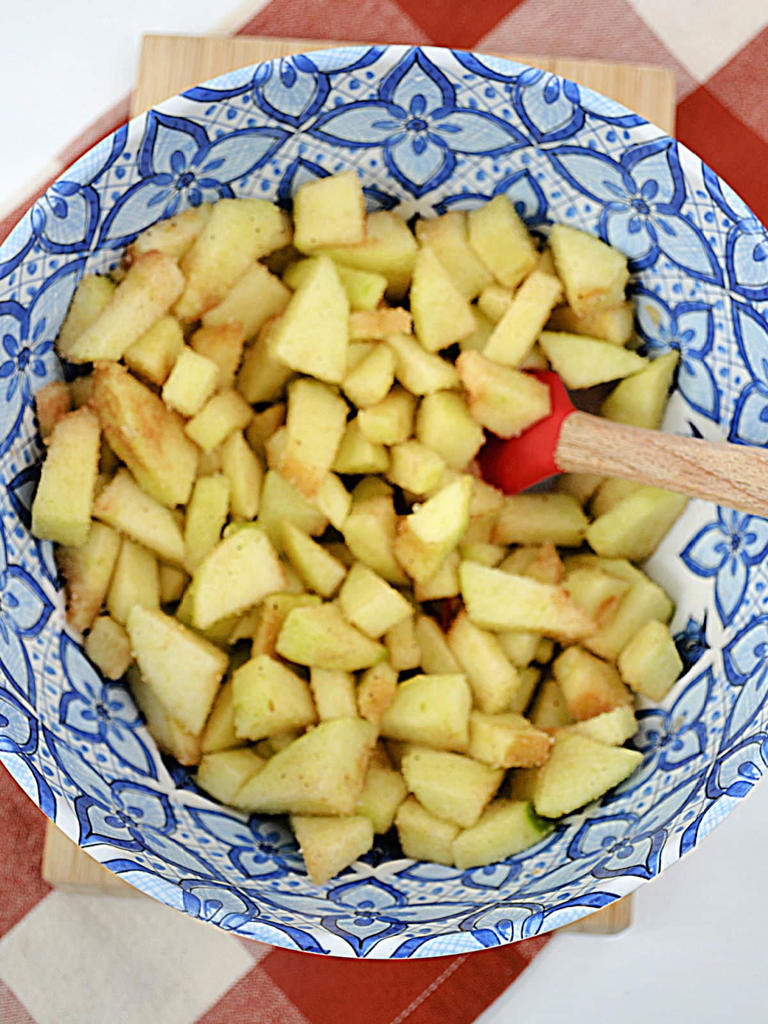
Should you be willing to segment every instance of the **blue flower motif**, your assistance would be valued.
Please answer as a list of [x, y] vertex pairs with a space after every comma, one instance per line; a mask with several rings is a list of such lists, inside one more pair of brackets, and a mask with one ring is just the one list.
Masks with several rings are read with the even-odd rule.
[[635, 747], [645, 755], [644, 762], [634, 774], [616, 790], [617, 794], [636, 792], [642, 789], [656, 772], [674, 771], [700, 758], [707, 748], [707, 732], [705, 714], [714, 684], [712, 669], [708, 668], [688, 684], [669, 710], [659, 708], [638, 711], [639, 730], [633, 741]]
[[292, 833], [285, 825], [274, 819], [261, 820], [255, 817], [247, 824], [232, 816], [217, 810], [201, 810], [190, 807], [189, 812], [198, 825], [215, 838], [224, 842], [229, 848], [229, 859], [236, 870], [249, 879], [263, 880], [284, 877], [290, 874], [305, 874], [305, 868]]
[[46, 625], [52, 610], [52, 604], [36, 581], [22, 567], [8, 563], [5, 537], [0, 532], [0, 672], [11, 686], [25, 699], [34, 705], [36, 694], [35, 680], [26, 647], [30, 638], [37, 636]]
[[715, 604], [724, 626], [730, 623], [744, 596], [748, 583], [750, 569], [763, 561], [768, 551], [768, 520], [718, 507], [716, 520], [702, 528], [692, 539], [681, 553], [682, 560], [691, 571], [704, 578], [715, 577]]
[[378, 91], [378, 99], [345, 104], [320, 116], [309, 130], [317, 138], [352, 149], [380, 147], [388, 170], [404, 188], [417, 198], [435, 188], [450, 176], [456, 165], [455, 153], [493, 155], [509, 152], [525, 144], [525, 139], [518, 130], [490, 113], [456, 105], [456, 91], [445, 75], [420, 51], [414, 50], [385, 77]]
[[707, 796], [717, 799], [724, 796], [740, 799], [749, 794], [756, 784], [763, 776], [768, 768], [768, 737], [764, 732], [745, 739], [715, 761], [707, 781]]
[[181, 883], [183, 894], [183, 905], [185, 911], [200, 920], [216, 925], [226, 931], [239, 932], [246, 923], [258, 916], [259, 912], [255, 904], [241, 894], [233, 890], [229, 885], [185, 880]]
[[723, 653], [723, 663], [729, 685], [740, 690], [730, 709], [726, 726], [722, 732], [721, 749], [725, 749], [739, 737], [748, 724], [752, 722], [768, 696], [768, 615], [759, 615], [747, 624], [726, 646]]
[[683, 675], [687, 673], [710, 648], [706, 638], [707, 626], [707, 614], [705, 611], [701, 623], [692, 616], [689, 616], [687, 623], [674, 637], [676, 647], [683, 664]]
[[77, 645], [63, 632], [60, 639], [60, 657], [70, 689], [62, 694], [59, 709], [60, 722], [76, 733], [93, 741], [107, 745], [118, 759], [143, 775], [157, 776], [157, 770], [149, 751], [138, 735], [143, 725], [130, 695], [124, 684], [104, 682]]
[[703, 177], [706, 188], [716, 204], [731, 221], [725, 247], [725, 260], [730, 288], [752, 300], [768, 299], [768, 235], [762, 224], [738, 195], [724, 182], [719, 179], [710, 168], [703, 166]]
[[636, 290], [636, 321], [639, 333], [646, 343], [646, 347], [651, 355], [672, 351], [680, 352], [677, 386], [691, 407], [717, 423], [720, 415], [720, 390], [717, 385], [708, 358], [712, 350], [714, 339], [714, 324], [711, 306], [702, 302], [684, 302], [672, 308], [654, 293], [639, 286]]
[[130, 240], [140, 231], [162, 218], [171, 216], [179, 210], [223, 197], [233, 197], [232, 183], [247, 176], [266, 162], [289, 136], [285, 130], [272, 127], [247, 128], [231, 132], [211, 142], [204, 128], [191, 120], [153, 111], [148, 112], [146, 128], [138, 156], [140, 179], [119, 198], [104, 221], [99, 238], [99, 245], [108, 242], [116, 248]]
[[522, 72], [511, 89], [514, 106], [526, 127], [536, 141], [541, 143], [561, 140], [574, 134], [584, 125], [585, 113], [581, 104], [579, 86], [575, 83], [539, 69], [530, 68]]
[[573, 187], [600, 205], [599, 231], [603, 239], [626, 254], [637, 271], [654, 265], [661, 251], [673, 262], [695, 277], [709, 282], [722, 283], [722, 274], [715, 256], [700, 229], [680, 211], [686, 196], [676, 141], [666, 138], [627, 147], [618, 162], [603, 153], [583, 147], [557, 147], [547, 152], [555, 167]]
[[407, 926], [392, 912], [404, 906], [405, 900], [400, 891], [375, 879], [365, 879], [336, 886], [329, 892], [329, 898], [333, 903], [346, 909], [347, 913], [332, 913], [323, 918], [323, 925], [343, 938], [355, 951], [357, 955], [365, 955], [368, 950], [385, 938], [401, 933]]
[[735, 335], [739, 351], [753, 378], [743, 389], [736, 402], [728, 439], [733, 442], [761, 446], [768, 444], [768, 326], [765, 315], [752, 306], [735, 301], [731, 303]]

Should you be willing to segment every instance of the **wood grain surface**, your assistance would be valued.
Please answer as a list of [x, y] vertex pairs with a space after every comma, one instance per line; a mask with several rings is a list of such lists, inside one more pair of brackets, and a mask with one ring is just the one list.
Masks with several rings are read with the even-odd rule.
[[[208, 37], [149, 35], [144, 38], [131, 108], [133, 116], [192, 86], [242, 66], [302, 51], [352, 44], [296, 38]], [[670, 133], [674, 132], [675, 106], [675, 85], [673, 72], [663, 68], [557, 57], [500, 54], [556, 73], [610, 96]], [[48, 825], [42, 875], [51, 885], [71, 891], [132, 895], [138, 897], [142, 895], [83, 852], [53, 825]], [[633, 899], [629, 896], [569, 926], [566, 930], [592, 934], [613, 934], [626, 928], [631, 922]]]

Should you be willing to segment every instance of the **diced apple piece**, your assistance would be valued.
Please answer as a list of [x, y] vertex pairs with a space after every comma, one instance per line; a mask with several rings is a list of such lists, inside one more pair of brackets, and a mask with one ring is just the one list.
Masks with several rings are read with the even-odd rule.
[[621, 381], [602, 404], [600, 412], [605, 418], [639, 427], [656, 430], [660, 427], [669, 392], [672, 384], [679, 357], [678, 353], [674, 351], [660, 356], [650, 362], [645, 369]]
[[461, 551], [457, 549], [449, 553], [440, 565], [435, 574], [424, 583], [414, 582], [413, 588], [416, 601], [421, 602], [459, 596], [460, 591], [459, 568], [461, 561]]
[[238, 792], [264, 765], [264, 759], [249, 749], [233, 749], [204, 754], [200, 762], [195, 780], [198, 787], [206, 792], [216, 800], [224, 804], [234, 805]]
[[310, 594], [275, 593], [266, 597], [257, 610], [255, 626], [253, 630], [251, 656], [255, 657], [262, 654], [275, 655], [275, 645], [282, 626], [290, 611], [299, 607], [316, 607], [322, 602], [318, 595]]
[[474, 710], [469, 717], [470, 739], [467, 754], [476, 760], [497, 768], [531, 767], [543, 764], [549, 756], [552, 740], [548, 733], [534, 726], [520, 714], [510, 712], [495, 714]]
[[186, 513], [184, 539], [184, 563], [189, 572], [193, 572], [219, 541], [226, 521], [229, 508], [230, 485], [226, 476], [217, 474], [210, 476], [201, 476], [196, 481]]
[[221, 460], [222, 470], [229, 483], [229, 503], [232, 514], [246, 520], [253, 520], [258, 513], [263, 475], [263, 469], [260, 461], [240, 431], [234, 431], [224, 442], [221, 449]]
[[249, 523], [219, 542], [206, 556], [194, 572], [191, 586], [193, 591], [192, 620], [196, 628], [205, 629], [221, 618], [240, 613], [256, 604], [266, 595], [284, 590], [286, 582], [285, 571], [265, 533], [256, 526]]
[[216, 388], [233, 388], [235, 380], [235, 376], [241, 360], [245, 341], [245, 335], [242, 325], [238, 322], [211, 326], [201, 326], [190, 338], [190, 346], [193, 351], [214, 363], [217, 367]]
[[656, 702], [661, 702], [683, 670], [683, 664], [678, 653], [673, 639], [666, 625], [656, 620], [651, 620], [642, 627], [622, 650], [618, 657], [618, 666], [623, 680], [632, 690]]
[[41, 437], [46, 438], [51, 434], [55, 426], [72, 408], [71, 395], [68, 385], [63, 381], [51, 381], [38, 390], [34, 396], [35, 410]]
[[180, 324], [172, 315], [166, 315], [161, 317], [140, 337], [124, 351], [123, 360], [130, 369], [151, 383], [160, 386], [164, 384], [184, 346], [184, 335]]
[[339, 594], [339, 605], [347, 621], [373, 639], [378, 639], [392, 627], [412, 614], [413, 609], [409, 602], [387, 582], [364, 564], [356, 562], [347, 574]]
[[114, 282], [104, 275], [84, 275], [78, 284], [68, 311], [56, 341], [56, 350], [62, 358], [67, 359], [69, 351], [82, 334], [97, 320], [108, 304], [116, 288]]
[[329, 597], [338, 589], [347, 573], [346, 567], [323, 547], [289, 521], [283, 522], [283, 549], [304, 582], [309, 588], [324, 597]]
[[428, 352], [436, 352], [449, 346], [475, 330], [475, 321], [468, 301], [459, 289], [432, 249], [427, 246], [419, 250], [414, 265], [410, 296], [410, 302], [415, 334]]
[[198, 734], [202, 731], [227, 666], [227, 656], [216, 647], [174, 619], [157, 610], [135, 605], [130, 612], [126, 623], [133, 651], [144, 679], [153, 690], [169, 714], [191, 733]]
[[548, 324], [550, 330], [586, 335], [618, 345], [626, 345], [632, 338], [634, 314], [632, 302], [626, 301], [614, 307], [596, 310], [579, 317], [569, 306], [561, 306], [553, 311]]
[[276, 402], [259, 412], [255, 412], [251, 421], [245, 432], [246, 439], [255, 452], [261, 454], [267, 439], [285, 423], [286, 406], [281, 402]]
[[472, 693], [464, 674], [418, 675], [398, 685], [394, 699], [385, 712], [381, 721], [381, 734], [391, 739], [423, 744], [442, 750], [466, 751], [469, 739], [468, 724], [472, 701]]
[[474, 250], [499, 283], [509, 288], [515, 288], [535, 267], [538, 261], [538, 251], [524, 223], [517, 213], [513, 204], [506, 195], [499, 195], [468, 213], [469, 241]]
[[130, 689], [138, 707], [145, 717], [149, 733], [161, 751], [171, 754], [181, 765], [197, 765], [201, 759], [200, 738], [186, 730], [169, 715], [151, 687], [144, 681], [136, 665], [129, 666], [127, 677]]
[[398, 808], [395, 820], [399, 840], [404, 854], [412, 859], [433, 862], [453, 866], [453, 842], [460, 832], [459, 827], [453, 823], [439, 819], [423, 808], [416, 798], [410, 796]]
[[449, 274], [457, 289], [469, 300], [473, 299], [494, 279], [469, 243], [466, 211], [450, 211], [439, 217], [417, 220], [415, 227], [416, 238], [421, 246], [429, 246], [435, 253], [440, 262]]
[[108, 615], [102, 615], [95, 620], [85, 641], [85, 652], [107, 679], [118, 679], [122, 677], [133, 660], [129, 638], [123, 627]]
[[426, 674], [433, 674], [437, 675], [461, 673], [461, 666], [451, 650], [445, 635], [438, 624], [432, 619], [425, 615], [421, 615], [416, 618], [415, 628], [421, 654], [421, 667]]
[[493, 634], [481, 629], [472, 623], [463, 609], [454, 621], [447, 635], [448, 646], [464, 672], [472, 689], [475, 706], [488, 713], [498, 713], [507, 708], [519, 684], [519, 678], [515, 668], [506, 657], [499, 641]]
[[413, 438], [393, 445], [390, 451], [390, 463], [386, 475], [391, 482], [414, 495], [422, 496], [430, 493], [440, 486], [446, 468], [445, 463], [438, 453]]
[[351, 246], [327, 248], [325, 253], [342, 266], [384, 275], [388, 280], [387, 293], [391, 299], [396, 300], [403, 297], [408, 287], [417, 250], [417, 243], [406, 223], [395, 213], [388, 211], [375, 211], [367, 216], [365, 238], [361, 243]]
[[536, 728], [543, 730], [554, 730], [571, 724], [573, 720], [567, 709], [564, 695], [558, 681], [553, 677], [548, 677], [542, 681], [536, 694], [529, 715], [529, 719]]
[[470, 477], [462, 476], [432, 496], [415, 511], [401, 520], [394, 546], [395, 556], [411, 578], [423, 584], [436, 573], [444, 559], [457, 545], [467, 526], [472, 486]]
[[388, 345], [376, 345], [371, 352], [358, 362], [347, 374], [343, 383], [343, 390], [356, 407], [361, 410], [379, 403], [387, 396], [394, 382], [395, 366], [395, 358], [393, 350]]
[[493, 542], [499, 544], [541, 544], [547, 541], [559, 546], [578, 547], [583, 541], [588, 521], [578, 501], [570, 495], [552, 492], [544, 494], [520, 494], [507, 496], [504, 507], [498, 516], [492, 537]]
[[290, 240], [290, 224], [288, 216], [272, 203], [259, 199], [225, 199], [218, 200], [190, 250], [183, 257], [181, 267], [186, 279], [186, 286], [174, 309], [181, 320], [192, 321], [218, 305], [256, 259], [286, 245]]
[[178, 260], [189, 250], [210, 216], [213, 205], [203, 202], [199, 206], [190, 208], [169, 218], [159, 221], [140, 233], [128, 249], [129, 258], [133, 259], [137, 254], [155, 251], [162, 252]]
[[501, 366], [488, 360], [480, 352], [466, 351], [459, 355], [456, 366], [469, 397], [468, 404], [470, 415], [480, 424], [498, 436], [507, 438], [519, 435], [524, 430], [549, 415], [551, 408], [551, 399], [548, 387], [542, 382], [521, 371]]
[[294, 245], [300, 252], [312, 252], [322, 247], [355, 245], [364, 242], [366, 234], [366, 216], [365, 201], [360, 180], [355, 170], [350, 170], [309, 181], [300, 186], [293, 197]]
[[346, 489], [339, 477], [332, 473], [327, 473], [324, 477], [313, 500], [318, 509], [326, 516], [333, 527], [341, 532], [352, 505], [352, 496]]
[[553, 664], [553, 671], [563, 694], [568, 714], [577, 721], [588, 719], [617, 707], [631, 705], [631, 696], [615, 667], [601, 660], [575, 644], [563, 651]]
[[282, 476], [295, 486], [308, 498], [313, 498], [333, 463], [346, 428], [348, 405], [335, 390], [318, 381], [299, 378], [289, 386], [286, 428], [286, 445], [277, 467]]
[[342, 531], [347, 545], [355, 558], [367, 565], [392, 584], [406, 584], [407, 578], [395, 557], [394, 552], [397, 519], [391, 495], [380, 495], [358, 502], [354, 502], [351, 510], [344, 523]]
[[552, 310], [562, 295], [562, 285], [557, 278], [534, 270], [524, 281], [515, 295], [509, 307], [494, 329], [483, 352], [485, 358], [509, 367], [519, 367], [532, 348], [540, 334]]
[[198, 449], [191, 439], [185, 435], [181, 420], [147, 387], [138, 381], [123, 367], [115, 363], [104, 362], [96, 365], [94, 372], [93, 406], [99, 417], [107, 441], [119, 458], [126, 463], [140, 487], [148, 494], [169, 507], [187, 503], [196, 474]]
[[354, 717], [358, 714], [356, 697], [355, 678], [350, 672], [312, 668], [310, 676], [310, 687], [319, 720], [343, 717]]
[[370, 819], [376, 834], [384, 834], [392, 827], [398, 808], [407, 797], [407, 787], [400, 773], [387, 766], [382, 766], [370, 762], [363, 787], [355, 809], [357, 814], [363, 815]]
[[503, 778], [503, 770], [491, 768], [461, 754], [415, 746], [403, 757], [401, 769], [408, 788], [431, 814], [465, 828], [475, 825], [486, 806], [494, 796]]
[[32, 531], [34, 536], [77, 548], [86, 542], [91, 525], [91, 514], [97, 476], [100, 438], [99, 419], [89, 408], [84, 407], [62, 417], [53, 430], [32, 508]]
[[569, 813], [596, 799], [628, 777], [642, 762], [642, 754], [634, 750], [602, 744], [583, 736], [561, 732], [557, 735], [549, 760], [537, 772], [533, 790], [533, 802], [536, 812], [544, 817], [555, 818]]
[[301, 730], [317, 721], [317, 715], [309, 686], [304, 680], [280, 662], [263, 653], [244, 663], [233, 674], [233, 705], [236, 735], [254, 741], [285, 732]]
[[535, 633], [511, 630], [498, 633], [498, 638], [506, 656], [518, 669], [527, 667], [534, 657], [540, 637]]
[[494, 325], [498, 324], [508, 311], [513, 301], [513, 291], [498, 284], [492, 283], [484, 288], [478, 298], [478, 307], [482, 314]]
[[564, 585], [574, 601], [582, 610], [600, 626], [605, 623], [629, 589], [630, 584], [595, 567], [574, 568], [565, 578]]
[[265, 476], [262, 488], [259, 516], [259, 524], [277, 547], [282, 543], [283, 522], [291, 522], [305, 533], [315, 536], [321, 534], [328, 524], [328, 519], [318, 508], [308, 502], [300, 492], [277, 472], [271, 469]]
[[374, 833], [373, 824], [366, 815], [356, 815], [342, 818], [331, 816], [304, 816], [292, 815], [291, 826], [294, 831], [310, 878], [315, 885], [322, 886], [369, 850], [373, 844]]
[[448, 466], [461, 471], [473, 460], [484, 441], [484, 431], [472, 416], [463, 397], [457, 393], [447, 391], [434, 393], [423, 398], [419, 407], [416, 423], [416, 436], [421, 443], [436, 452]]
[[491, 803], [474, 826], [464, 830], [457, 836], [452, 845], [454, 864], [461, 870], [499, 862], [534, 845], [551, 832], [554, 826], [537, 815], [528, 801], [498, 799]]
[[[347, 267], [335, 260], [339, 278], [347, 293], [351, 309], [361, 311], [374, 310], [379, 306], [388, 285], [387, 278], [381, 274]], [[312, 257], [292, 263], [283, 274], [283, 281], [291, 288], [295, 290], [311, 266]]]
[[375, 310], [351, 312], [349, 320], [349, 336], [351, 341], [366, 339], [381, 340], [394, 333], [410, 334], [412, 330], [412, 316], [409, 311], [401, 307], [390, 308], [384, 307]]
[[359, 418], [365, 410], [352, 420], [348, 422], [336, 454], [332, 467], [335, 472], [343, 474], [365, 474], [383, 472], [389, 467], [389, 455], [384, 445], [371, 443], [363, 434], [360, 428]]
[[339, 718], [322, 722], [275, 754], [259, 772], [240, 791], [237, 797], [238, 807], [250, 813], [323, 815], [327, 814], [352, 815], [363, 786], [368, 760], [376, 741], [376, 728], [370, 723], [358, 718]]
[[232, 679], [230, 678], [220, 687], [201, 737], [201, 748], [203, 753], [208, 754], [243, 746], [246, 742], [237, 735], [235, 729]]
[[366, 440], [373, 444], [394, 445], [405, 441], [412, 435], [416, 399], [408, 391], [396, 386], [377, 403], [360, 410], [357, 417], [360, 431]]
[[582, 389], [629, 376], [643, 370], [649, 365], [647, 360], [632, 351], [596, 339], [574, 334], [543, 331], [539, 337], [539, 343], [552, 367], [560, 376], [569, 389]]
[[520, 685], [514, 695], [507, 710], [514, 713], [523, 714], [530, 705], [541, 678], [541, 669], [533, 665], [518, 668], [518, 673], [520, 680]]
[[563, 473], [556, 479], [557, 491], [573, 495], [583, 507], [588, 502], [604, 478], [598, 474], [578, 473]]
[[385, 342], [394, 350], [396, 362], [395, 373], [397, 378], [406, 390], [415, 395], [425, 395], [442, 390], [448, 390], [459, 387], [459, 377], [453, 365], [438, 355], [425, 350], [414, 337], [403, 334], [396, 334], [388, 337]]
[[183, 565], [185, 560], [185, 546], [181, 530], [175, 517], [169, 509], [144, 493], [137, 485], [127, 470], [121, 469], [115, 476], [100, 492], [94, 501], [93, 516], [115, 528], [156, 553], [162, 560], [178, 565]]
[[563, 283], [569, 305], [577, 315], [583, 316], [598, 309], [616, 307], [624, 301], [624, 291], [629, 277], [626, 257], [618, 250], [587, 233], [562, 224], [555, 224], [550, 232], [549, 241], [558, 275]]
[[287, 383], [294, 375], [293, 370], [276, 357], [273, 348], [273, 341], [278, 320], [269, 320], [260, 331], [258, 336], [245, 351], [241, 368], [237, 377], [236, 388], [249, 403], [273, 402], [282, 395]]
[[385, 635], [384, 640], [385, 646], [388, 652], [389, 662], [393, 669], [400, 673], [420, 667], [421, 653], [416, 635], [413, 615], [403, 619], [389, 629]]
[[632, 584], [613, 612], [609, 613], [598, 631], [583, 640], [584, 645], [600, 657], [610, 661], [616, 661], [621, 651], [638, 631], [648, 622], [654, 620], [667, 622], [671, 616], [673, 608], [672, 602], [660, 587], [648, 579]]
[[166, 405], [187, 417], [194, 416], [213, 393], [217, 385], [219, 369], [216, 363], [186, 346], [179, 355], [162, 389], [162, 397]]
[[121, 545], [111, 578], [106, 600], [106, 606], [109, 613], [118, 623], [125, 624], [134, 605], [138, 605], [150, 608], [160, 608], [158, 563], [154, 553], [124, 537]]
[[[255, 261], [244, 271], [217, 305], [204, 313], [202, 319], [203, 327], [200, 331], [211, 331], [224, 329], [235, 330], [247, 340], [255, 337], [266, 322], [283, 312], [291, 297], [289, 289], [261, 263]], [[195, 334], [191, 342], [195, 348]], [[231, 386], [231, 380], [224, 385]]]
[[327, 382], [340, 384], [346, 375], [347, 359], [349, 302], [332, 261], [325, 257], [320, 257], [297, 289], [276, 326], [272, 340], [272, 349], [275, 356], [293, 369]]
[[642, 561], [650, 556], [682, 512], [688, 501], [688, 497], [656, 488], [644, 487], [629, 495], [589, 525], [586, 532], [587, 543], [601, 556], [626, 558], [636, 561]]
[[566, 731], [576, 733], [605, 744], [615, 746], [621, 746], [636, 734], [638, 726], [633, 707], [626, 705], [622, 705], [607, 711], [603, 712], [591, 718], [562, 727]]
[[84, 631], [89, 628], [97, 615], [107, 593], [121, 545], [121, 538], [114, 529], [95, 521], [91, 525], [86, 542], [78, 547], [59, 547], [57, 554], [57, 562], [66, 581], [66, 590], [68, 599], [67, 620], [74, 630]]
[[389, 662], [383, 661], [378, 664], [369, 668], [362, 674], [356, 691], [357, 712], [361, 718], [366, 719], [379, 727], [385, 713], [393, 701], [397, 690], [397, 673]]
[[594, 632], [595, 624], [577, 606], [562, 587], [543, 583], [526, 577], [509, 574], [500, 569], [485, 567], [473, 562], [462, 562], [460, 569], [461, 590], [469, 617], [477, 625], [484, 629], [499, 630], [520, 629], [538, 633], [564, 641], [580, 639]]
[[136, 341], [161, 317], [166, 314], [181, 293], [184, 286], [184, 279], [174, 259], [160, 252], [148, 252], [137, 257], [99, 315], [68, 348], [66, 356], [71, 362], [82, 363], [104, 359], [119, 360], [128, 347]]
[[593, 495], [590, 504], [591, 517], [596, 518], [606, 513], [618, 503], [630, 494], [640, 489], [642, 485], [634, 481], [611, 477], [604, 479]]
[[284, 622], [276, 643], [276, 652], [296, 664], [346, 671], [354, 671], [372, 666], [386, 659], [386, 648], [367, 637], [345, 620], [339, 608], [333, 604], [327, 603], [316, 607], [297, 608], [291, 611]]
[[211, 452], [226, 440], [232, 432], [242, 430], [247, 427], [252, 416], [252, 409], [239, 393], [232, 389], [225, 389], [212, 396], [195, 416], [187, 422], [185, 429], [188, 436], [205, 452]]

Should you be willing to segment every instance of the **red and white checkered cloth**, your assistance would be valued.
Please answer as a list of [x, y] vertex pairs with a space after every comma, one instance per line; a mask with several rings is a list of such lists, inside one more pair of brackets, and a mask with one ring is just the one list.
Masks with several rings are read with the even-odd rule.
[[[508, 987], [547, 941], [546, 937], [466, 956], [393, 963], [328, 960], [239, 940], [145, 900], [111, 896], [75, 897], [51, 891], [40, 875], [45, 820], [0, 767], [0, 1023], [5, 1024], [80, 1024], [84, 1022], [211, 1024], [363, 1024], [461, 1024], [472, 1021]], [[239, 30], [241, 34], [394, 41], [660, 64], [675, 69], [678, 89], [677, 135], [735, 188], [764, 222], [768, 219], [768, 196], [762, 188], [768, 157], [768, 2], [764, 0], [582, 0], [578, 4], [543, 0], [337, 0], [272, 0]], [[127, 98], [76, 139], [62, 156], [62, 169], [127, 117]], [[1, 240], [36, 196], [32, 197], [0, 222]], [[101, 1000], [94, 1004], [94, 992], [102, 988]]]

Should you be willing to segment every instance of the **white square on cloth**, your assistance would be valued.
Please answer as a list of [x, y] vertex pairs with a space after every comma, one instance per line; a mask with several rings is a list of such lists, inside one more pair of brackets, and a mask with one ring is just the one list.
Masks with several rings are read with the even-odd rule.
[[675, 56], [702, 83], [734, 55], [768, 23], [768, 5], [765, 0], [739, 0], [729, 3], [718, 0], [696, 0], [692, 2], [671, 2], [667, 0], [629, 0], [633, 7]]
[[0, 978], [12, 990], [38, 1024], [70, 1024], [118, 1022], [122, 1024], [147, 1024], [156, 1020], [167, 1024], [187, 1024], [202, 1014], [254, 966], [254, 958], [236, 938], [150, 900], [101, 895], [91, 896], [53, 891], [0, 940]]

